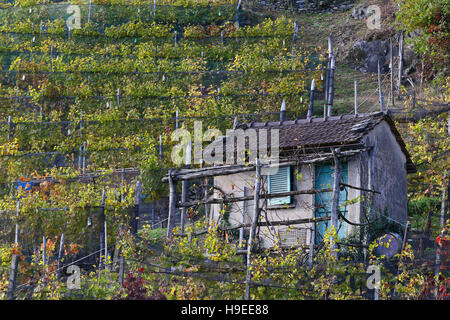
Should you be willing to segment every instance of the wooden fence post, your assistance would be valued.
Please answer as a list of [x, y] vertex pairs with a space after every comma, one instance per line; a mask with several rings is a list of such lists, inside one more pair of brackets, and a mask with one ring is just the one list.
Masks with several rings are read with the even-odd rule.
[[60, 281], [62, 272], [61, 267], [62, 258], [64, 254], [64, 249], [65, 235], [66, 234], [62, 233], [60, 239], [60, 246], [58, 255], [57, 268], [57, 280]]
[[[16, 221], [15, 228], [15, 244], [18, 245], [19, 228], [19, 226], [17, 222]], [[18, 197], [16, 205], [16, 218], [20, 217], [19, 216], [20, 208], [20, 200]]]
[[[241, 223], [243, 226], [245, 222], [245, 218], [247, 211], [247, 203], [244, 199], [242, 207]], [[241, 249], [243, 245], [244, 231], [244, 227], [241, 227], [239, 230], [239, 249]], [[245, 186], [243, 189], [243, 196], [244, 198], [247, 194], [247, 189]]]
[[401, 94], [400, 87], [401, 89], [402, 74], [403, 70], [403, 63], [404, 43], [404, 33], [403, 30], [400, 34], [399, 43], [399, 54], [398, 71], [397, 88], [399, 95]]
[[356, 117], [358, 115], [358, 111], [357, 96], [357, 82], [355, 79], [354, 84], [354, 113]]
[[[443, 244], [445, 233], [444, 234], [445, 219], [445, 215], [446, 207], [445, 209], [446, 195], [447, 188], [446, 184], [447, 176], [448, 172], [446, 170], [444, 173], [444, 177], [442, 187], [443, 185], [442, 198], [441, 206], [440, 225], [440, 236]], [[435, 276], [435, 281], [438, 281], [440, 271], [441, 267], [441, 255], [439, 245], [436, 250]], [[439, 293], [439, 287], [437, 286], [435, 292], [436, 299]]]
[[16, 278], [17, 274], [18, 264], [18, 255], [14, 253], [13, 252], [11, 263], [9, 279], [8, 286], [7, 296], [7, 300], [14, 300], [15, 298], [15, 294], [14, 296]]
[[236, 16], [236, 28], [239, 29], [240, 27], [240, 20], [241, 4], [242, 0], [239, 0], [238, 2]]
[[43, 266], [45, 269], [45, 267], [47, 263], [47, 253], [46, 249], [47, 241], [46, 236], [43, 236], [43, 243], [42, 241], [43, 247], [43, 256], [42, 258]]
[[[332, 147], [332, 152], [334, 160], [334, 178], [333, 195], [332, 199], [331, 218], [331, 223], [337, 233], [338, 227], [338, 214], [339, 206], [340, 186], [341, 174], [342, 168], [341, 163], [338, 157], [340, 151], [339, 149], [335, 150]], [[337, 259], [338, 255], [336, 249], [336, 245], [334, 239], [331, 239], [331, 249], [333, 256]]]
[[168, 218], [167, 237], [171, 239], [174, 225], [175, 214], [176, 208], [176, 184], [173, 179], [172, 176], [172, 169], [170, 169], [169, 172], [169, 187], [170, 191], [169, 196], [169, 213]]
[[327, 115], [328, 96], [329, 88], [330, 73], [331, 67], [331, 59], [333, 55], [333, 48], [332, 37], [331, 34], [328, 38], [328, 59], [327, 66], [325, 74], [325, 78], [324, 97], [324, 119]]
[[247, 246], [247, 268], [246, 283], [245, 296], [245, 300], [250, 300], [250, 292], [251, 270], [251, 254], [257, 226], [259, 219], [260, 210], [259, 205], [259, 199], [261, 184], [261, 165], [258, 157], [256, 160], [256, 172], [255, 185], [254, 198], [253, 217], [252, 224], [250, 229], [250, 233]]
[[13, 125], [12, 123], [11, 116], [8, 116], [8, 124], [9, 128], [8, 129], [7, 140], [9, 141], [11, 138], [12, 129]]
[[312, 224], [310, 241], [309, 254], [309, 269], [311, 270], [313, 266], [314, 258], [314, 253], [315, 235], [316, 224], [314, 221]]
[[88, 16], [88, 23], [90, 23], [91, 15], [92, 4], [92, 0], [89, 0]]
[[139, 209], [140, 198], [142, 186], [141, 188], [141, 182], [139, 178], [136, 183], [135, 194], [134, 202], [135, 200], [135, 202], [132, 213], [132, 218], [131, 233], [136, 236], [138, 229]]
[[314, 99], [315, 83], [315, 79], [312, 79], [311, 86], [310, 97], [310, 101], [307, 115], [307, 119], [310, 119], [312, 117], [313, 113]]
[[[15, 298], [14, 293], [15, 289], [15, 285], [17, 273], [19, 259], [17, 254], [13, 253], [11, 262], [9, 278], [7, 296], [7, 300], [14, 300]], [[17, 250], [18, 248], [18, 234], [19, 232], [18, 223], [16, 223], [15, 228], [15, 244]], [[16, 213], [16, 217], [20, 216], [19, 215], [20, 207], [20, 198], [17, 199]]]
[[104, 226], [105, 222], [105, 211], [104, 213], [105, 205], [105, 190], [103, 190], [101, 203], [100, 210], [101, 210], [100, 215], [100, 256], [99, 267], [101, 270], [104, 266], [106, 257], [104, 257], [105, 243], [105, 230]]
[[[188, 182], [187, 180], [183, 180], [182, 183], [182, 187], [181, 200], [184, 204], [187, 200], [188, 190]], [[183, 235], [185, 227], [185, 222], [186, 208], [184, 207], [180, 209], [180, 231]]]
[[391, 105], [394, 106], [394, 95], [395, 91], [394, 86], [394, 67], [393, 54], [393, 50], [392, 39], [390, 39], [390, 92], [391, 90], [390, 95]]
[[335, 63], [335, 59], [334, 55], [331, 56], [330, 69], [330, 73], [329, 71], [330, 78], [328, 82], [328, 97], [327, 101], [328, 105], [328, 116], [331, 117], [332, 115], [332, 111], [334, 95], [334, 83]]
[[124, 271], [124, 263], [125, 263], [123, 254], [120, 255], [119, 264], [119, 283], [120, 287], [123, 287]]
[[378, 75], [378, 81], [379, 95], [380, 105], [381, 111], [385, 112], [385, 108], [384, 95], [382, 90], [381, 81], [381, 71], [380, 60], [378, 60], [378, 67], [377, 71]]

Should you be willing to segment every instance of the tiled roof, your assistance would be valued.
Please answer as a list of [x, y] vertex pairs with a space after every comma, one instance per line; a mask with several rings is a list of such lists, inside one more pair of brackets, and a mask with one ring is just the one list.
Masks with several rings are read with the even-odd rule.
[[389, 114], [381, 112], [367, 114], [335, 116], [324, 118], [300, 119], [281, 122], [269, 122], [261, 123], [253, 122], [239, 125], [237, 128], [245, 129], [270, 129], [275, 128], [279, 129], [280, 147], [282, 149], [296, 148], [300, 146], [307, 147], [335, 146], [362, 143], [362, 138], [368, 133], [377, 125], [383, 121], [388, 123], [407, 160], [407, 172], [415, 172], [415, 169], [405, 145]]

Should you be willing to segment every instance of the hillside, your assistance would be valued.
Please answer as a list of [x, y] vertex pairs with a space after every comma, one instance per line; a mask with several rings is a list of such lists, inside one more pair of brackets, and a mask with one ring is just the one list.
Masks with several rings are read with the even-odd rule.
[[[405, 0], [405, 4], [391, 0], [360, 1], [272, 0], [96, 0], [88, 1], [8, 0], [0, 2], [0, 299], [294, 299], [446, 299], [448, 282], [444, 247], [448, 239], [449, 131], [450, 94], [447, 40], [448, 31], [446, 1]], [[258, 174], [259, 162], [250, 163], [250, 152], [244, 144], [244, 166], [214, 167], [198, 161], [198, 145], [188, 140], [200, 130], [203, 144], [249, 122], [264, 128], [283, 124], [283, 119], [311, 128], [310, 145], [300, 145], [294, 131], [285, 133], [298, 163], [287, 166], [285, 180]], [[401, 152], [376, 156], [378, 137], [371, 146], [358, 143], [345, 144], [356, 131], [359, 140], [382, 122]], [[374, 175], [386, 176], [384, 169], [391, 164], [390, 176], [385, 182], [392, 202], [401, 202], [405, 210], [393, 214], [380, 209], [374, 213]], [[284, 211], [307, 201], [290, 200], [305, 195], [311, 196], [311, 216], [296, 219], [304, 228], [294, 227]], [[382, 286], [368, 289], [365, 280], [349, 284], [346, 278], [359, 279], [375, 266], [383, 268]], [[237, 180], [226, 180], [226, 185], [215, 184], [215, 174], [203, 173], [209, 169], [237, 173], [236, 179], [251, 180], [248, 186], [238, 190]], [[398, 250], [389, 257], [374, 253], [384, 238], [395, 242]], [[334, 88], [331, 118], [326, 117], [325, 85], [333, 79]], [[271, 248], [262, 247], [261, 223], [276, 240]], [[352, 157], [359, 157], [358, 173], [350, 177], [348, 164], [340, 165]], [[242, 220], [230, 221], [236, 202], [242, 202]], [[266, 200], [282, 194], [287, 201], [268, 209]], [[342, 235], [336, 224], [345, 220], [356, 232]], [[329, 39], [336, 63], [333, 77], [329, 76]], [[275, 222], [286, 229], [274, 229], [267, 212], [288, 220]], [[280, 240], [291, 232], [302, 236], [288, 246]], [[346, 216], [347, 206], [357, 205], [362, 216]], [[78, 272], [81, 287], [73, 289], [67, 281]], [[366, 192], [353, 199], [348, 199], [346, 187]], [[362, 118], [353, 116], [382, 110], [382, 102], [388, 112]], [[311, 147], [319, 134], [332, 141]], [[367, 174], [367, 186], [344, 179], [358, 179]], [[328, 132], [318, 121], [334, 120]], [[309, 166], [313, 173], [300, 172], [300, 164]], [[296, 189], [309, 178], [308, 190]], [[264, 205], [259, 207], [254, 199], [261, 194]], [[312, 117], [306, 115], [313, 96]], [[321, 194], [328, 194], [327, 203], [321, 203]], [[404, 216], [404, 221], [396, 221], [392, 216]], [[69, 271], [71, 266], [80, 267], [74, 274]], [[214, 221], [213, 205], [220, 218]], [[190, 182], [178, 177], [192, 175]], [[255, 215], [245, 220], [251, 209]]]

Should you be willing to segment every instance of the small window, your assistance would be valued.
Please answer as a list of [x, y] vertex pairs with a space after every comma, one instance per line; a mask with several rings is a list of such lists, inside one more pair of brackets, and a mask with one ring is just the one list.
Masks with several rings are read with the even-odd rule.
[[[279, 167], [277, 173], [272, 175], [268, 175], [268, 193], [273, 194], [282, 193], [291, 191], [291, 171], [289, 166], [284, 167]], [[274, 198], [268, 199], [268, 204], [269, 206], [289, 204], [291, 203], [291, 196], [285, 196], [287, 197]]]

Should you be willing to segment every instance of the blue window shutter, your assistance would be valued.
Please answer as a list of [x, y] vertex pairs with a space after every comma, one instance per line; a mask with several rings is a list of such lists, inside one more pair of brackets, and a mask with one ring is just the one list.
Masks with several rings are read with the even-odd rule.
[[[285, 166], [287, 167], [282, 167], [278, 168], [278, 173], [268, 176], [268, 188], [269, 194], [273, 194], [287, 192], [291, 192], [290, 166]], [[268, 199], [268, 205], [270, 206], [277, 205], [290, 204], [291, 200], [291, 196], [287, 196], [285, 197]]]

